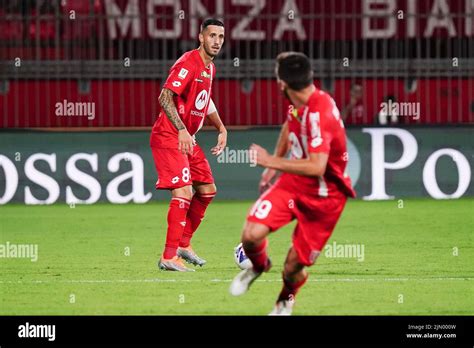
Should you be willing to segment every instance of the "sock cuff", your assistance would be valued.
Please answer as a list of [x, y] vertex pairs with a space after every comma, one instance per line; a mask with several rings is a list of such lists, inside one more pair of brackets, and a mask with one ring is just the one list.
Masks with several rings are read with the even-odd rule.
[[202, 194], [197, 192], [195, 194], [196, 198], [204, 198], [211, 199], [215, 197], [216, 193], [217, 192], [206, 193]]
[[172, 197], [171, 199], [171, 203], [174, 202], [183, 203], [187, 205], [190, 205], [191, 201], [189, 199], [181, 197]]
[[173, 207], [178, 207], [187, 210], [189, 210], [190, 204], [191, 206], [191, 202], [189, 199], [181, 197], [172, 197], [170, 203], [170, 208]]

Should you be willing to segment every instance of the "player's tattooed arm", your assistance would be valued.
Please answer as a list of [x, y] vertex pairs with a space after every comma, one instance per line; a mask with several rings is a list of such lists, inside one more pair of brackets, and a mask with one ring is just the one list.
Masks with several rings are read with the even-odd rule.
[[173, 99], [174, 93], [170, 90], [166, 88], [163, 88], [160, 94], [159, 98], [159, 102], [164, 112], [168, 118], [176, 128], [178, 131], [186, 128], [184, 124], [178, 114], [176, 106]]
[[164, 112], [175, 127], [178, 131], [178, 150], [185, 154], [192, 154], [193, 152], [194, 140], [187, 130], [177, 111], [176, 106], [173, 99], [174, 93], [170, 90], [164, 87], [159, 97], [159, 102]]

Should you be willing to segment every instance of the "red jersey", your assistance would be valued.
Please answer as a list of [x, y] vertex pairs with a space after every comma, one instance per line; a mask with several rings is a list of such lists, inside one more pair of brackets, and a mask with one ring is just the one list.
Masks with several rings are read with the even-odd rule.
[[310, 153], [327, 153], [329, 157], [325, 173], [322, 177], [312, 177], [286, 173], [282, 173], [280, 185], [288, 189], [308, 193], [314, 192], [321, 197], [329, 197], [338, 191], [349, 197], [355, 197], [355, 193], [352, 187], [350, 178], [346, 172], [348, 157], [346, 146], [346, 136], [343, 122], [336, 104], [329, 94], [323, 91], [316, 89], [309, 99], [307, 105], [288, 114], [288, 120], [289, 140], [291, 148], [291, 159], [297, 159], [308, 158]]
[[[206, 67], [197, 49], [184, 53], [175, 63], [171, 68], [167, 79], [163, 87], [169, 89], [175, 93], [174, 101], [179, 115], [191, 136], [193, 136], [202, 126], [206, 116], [211, 94], [212, 82], [215, 75], [215, 67], [213, 63]], [[152, 147], [165, 148], [178, 148], [178, 131], [162, 110], [154, 124], [151, 135], [150, 144]]]

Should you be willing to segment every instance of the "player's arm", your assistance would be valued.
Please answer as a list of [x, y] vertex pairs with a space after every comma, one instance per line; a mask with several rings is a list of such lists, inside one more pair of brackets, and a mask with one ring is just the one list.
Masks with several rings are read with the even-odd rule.
[[320, 176], [324, 175], [329, 157], [327, 153], [320, 152], [316, 153], [310, 153], [309, 158], [303, 159], [288, 159], [270, 155], [265, 149], [253, 143], [250, 149], [256, 153], [257, 159], [257, 164], [263, 167], [282, 171], [287, 173], [308, 176]]
[[177, 111], [177, 109], [173, 99], [174, 95], [174, 92], [167, 88], [163, 88], [160, 94], [159, 98], [159, 102], [162, 109], [168, 118], [178, 131], [178, 150], [185, 154], [192, 153], [193, 145], [193, 139], [188, 132]]
[[167, 88], [163, 88], [159, 96], [159, 102], [164, 112], [168, 118], [176, 128], [178, 131], [186, 129], [184, 124], [179, 116], [173, 97], [174, 97], [174, 92]]
[[285, 157], [288, 152], [289, 149], [288, 144], [288, 123], [286, 120], [285, 122], [282, 126], [277, 143], [275, 147], [274, 154], [274, 156], [279, 157]]
[[219, 132], [217, 145], [211, 149], [211, 153], [216, 156], [220, 154], [225, 149], [227, 142], [227, 131], [218, 113], [214, 103], [211, 98], [210, 103], [208, 110], [208, 114], [207, 116], [210, 121]]
[[[286, 121], [282, 126], [275, 148], [274, 153], [274, 157], [285, 157], [288, 152], [288, 122]], [[277, 173], [278, 173], [276, 169], [270, 168], [266, 168], [262, 173], [260, 182], [259, 187], [260, 192], [266, 191], [272, 184], [272, 180], [276, 177]]]

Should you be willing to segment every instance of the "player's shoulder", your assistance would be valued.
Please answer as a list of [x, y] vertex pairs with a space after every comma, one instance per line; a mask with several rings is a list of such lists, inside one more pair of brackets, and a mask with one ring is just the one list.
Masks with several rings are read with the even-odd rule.
[[196, 50], [192, 50], [186, 52], [182, 54], [178, 60], [174, 63], [173, 68], [182, 67], [184, 67], [188, 69], [192, 69], [196, 67], [197, 66], [196, 61], [196, 54], [200, 54]]
[[329, 112], [331, 113], [334, 106], [334, 102], [332, 96], [327, 92], [319, 89], [315, 89], [317, 90], [313, 93], [308, 102], [309, 110], [311, 112], [318, 112], [322, 114]]

